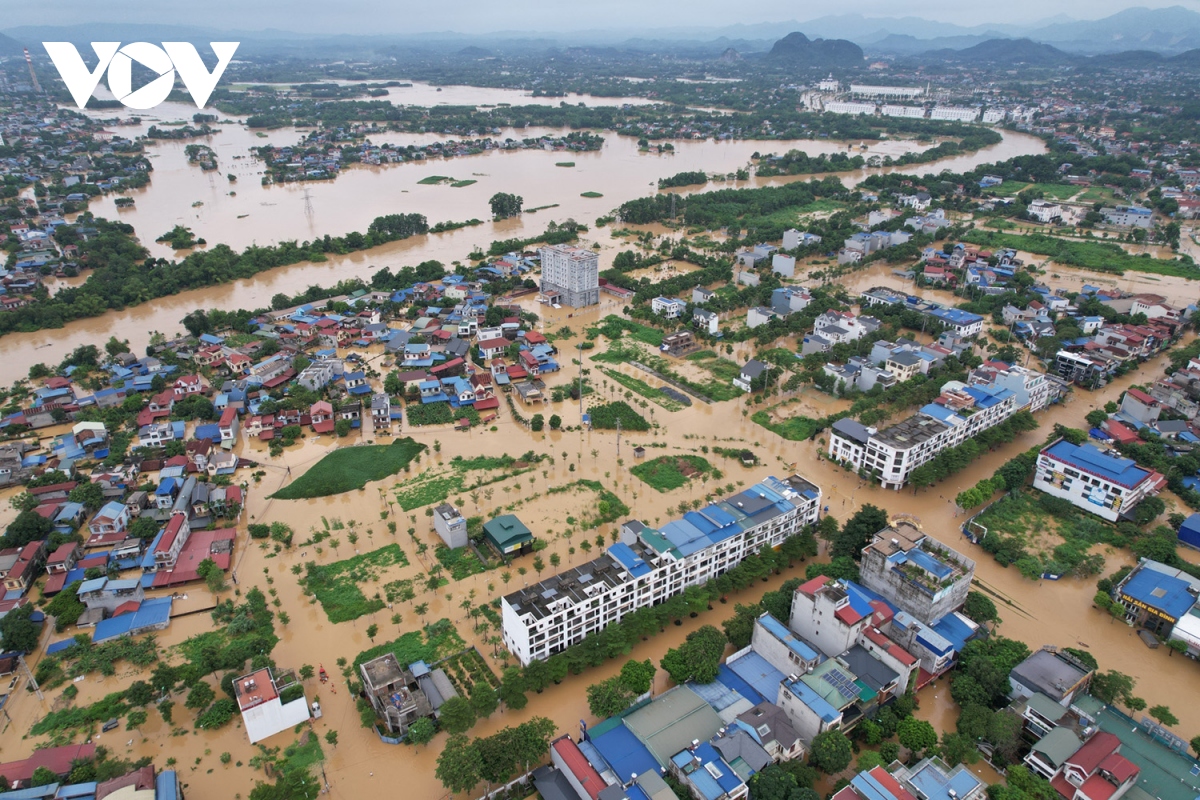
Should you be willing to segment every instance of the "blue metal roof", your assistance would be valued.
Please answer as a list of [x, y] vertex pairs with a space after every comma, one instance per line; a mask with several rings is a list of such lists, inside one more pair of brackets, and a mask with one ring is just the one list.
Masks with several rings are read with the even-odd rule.
[[[755, 705], [768, 699], [772, 701], [778, 697], [777, 693], [770, 698], [764, 697], [750, 684], [734, 672], [725, 664], [721, 664], [718, 669], [718, 676], [717, 681]], [[693, 688], [699, 694], [704, 685], [699, 685]]]
[[953, 569], [940, 561], [930, 554], [922, 550], [915, 548], [907, 552], [908, 560], [931, 574], [940, 580], [946, 579], [953, 573]]
[[787, 646], [804, 660], [820, 660], [820, 655], [799, 638], [789, 629], [772, 615], [768, 613], [760, 617], [758, 621], [764, 628]]
[[731, 663], [727, 663], [729, 669], [753, 687], [758, 694], [767, 699], [774, 701], [778, 696], [778, 686], [787, 677], [774, 667], [756, 652], [750, 651]]
[[977, 629], [968, 624], [961, 616], [955, 613], [950, 613], [935, 621], [930, 627], [932, 631], [949, 642], [955, 652], [961, 652], [965, 646], [966, 642], [977, 633]]
[[618, 543], [611, 546], [608, 552], [636, 578], [651, 573], [651, 569], [626, 543]]
[[967, 770], [962, 770], [951, 779], [931, 762], [910, 775], [909, 781], [918, 791], [920, 796], [929, 800], [952, 800], [957, 797], [965, 797], [982, 785], [982, 782]]
[[832, 723], [839, 719], [841, 715], [834, 707], [812, 689], [801, 681], [787, 682], [786, 687], [802, 702], [827, 723]]
[[1136, 486], [1149, 476], [1149, 472], [1137, 466], [1132, 459], [1110, 455], [1100, 450], [1091, 444], [1076, 446], [1065, 440], [1061, 440], [1048, 448], [1045, 452], [1062, 463], [1081, 469], [1115, 484], [1128, 488]]
[[591, 742], [611, 768], [614, 773], [624, 779], [628, 776], [650, 772], [658, 773], [660, 765], [648, 749], [624, 724], [620, 724], [603, 734], [592, 738]]
[[97, 623], [92, 640], [97, 643], [123, 635], [130, 632], [165, 623], [169, 621], [172, 600], [169, 596], [144, 600], [136, 612], [104, 620]]
[[1196, 598], [1189, 593], [1190, 582], [1151, 569], [1142, 568], [1132, 575], [1120, 589], [1121, 593], [1151, 608], [1159, 610], [1176, 619], [1181, 618], [1195, 604]]

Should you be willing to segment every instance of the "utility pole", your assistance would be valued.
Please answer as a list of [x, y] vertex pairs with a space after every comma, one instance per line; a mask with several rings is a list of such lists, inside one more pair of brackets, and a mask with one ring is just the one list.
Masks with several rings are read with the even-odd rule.
[[617, 438], [616, 443], [616, 454], [619, 459], [620, 438], [621, 432], [621, 421], [619, 416], [616, 421]]
[[307, 216], [312, 216], [314, 212], [311, 200], [311, 195], [307, 187], [305, 187], [303, 196], [305, 201], [304, 212]]
[[33, 674], [30, 670], [23, 655], [18, 657], [19, 665], [23, 670], [34, 691], [40, 700], [44, 701], [44, 696]]
[[582, 370], [583, 350], [581, 345], [577, 346], [579, 368], [578, 379], [579, 407], [581, 417], [581, 421], [583, 413]]

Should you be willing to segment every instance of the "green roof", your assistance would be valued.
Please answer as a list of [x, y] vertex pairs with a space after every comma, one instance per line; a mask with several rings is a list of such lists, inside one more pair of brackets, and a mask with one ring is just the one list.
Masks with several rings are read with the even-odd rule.
[[1033, 749], [1041, 755], [1054, 766], [1058, 767], [1078, 751], [1082, 744], [1081, 739], [1068, 727], [1058, 727], [1053, 729], [1036, 744]]
[[497, 517], [484, 524], [483, 528], [487, 536], [502, 550], [533, 539], [532, 532], [515, 515], [508, 514]]
[[672, 756], [689, 746], [694, 738], [705, 742], [716, 734], [722, 726], [721, 720], [711, 706], [687, 686], [677, 686], [624, 718], [624, 723], [649, 750], [662, 767], [667, 767]]
[[1067, 709], [1062, 706], [1046, 695], [1040, 692], [1037, 692], [1027, 700], [1027, 706], [1045, 718], [1053, 722], [1058, 722], [1067, 713]]

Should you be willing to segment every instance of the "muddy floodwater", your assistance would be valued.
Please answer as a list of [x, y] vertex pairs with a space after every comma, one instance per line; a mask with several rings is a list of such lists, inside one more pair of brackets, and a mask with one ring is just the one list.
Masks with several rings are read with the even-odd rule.
[[[182, 293], [122, 311], [72, 323], [61, 329], [7, 335], [2, 342], [8, 363], [0, 382], [7, 385], [38, 362], [55, 363], [76, 346], [118, 336], [141, 353], [154, 330], [168, 335], [182, 330], [180, 319], [196, 308], [264, 308], [276, 293], [292, 294], [312, 284], [329, 285], [348, 277], [368, 278], [376, 270], [435, 259], [449, 265], [497, 239], [535, 236], [551, 222], [571, 218], [591, 226], [584, 244], [600, 243], [603, 269], [624, 243], [612, 239], [608, 228], [596, 228], [593, 221], [627, 200], [653, 193], [658, 179], [692, 169], [725, 176], [747, 165], [753, 152], [781, 152], [795, 148], [813, 154], [846, 151], [847, 144], [825, 140], [777, 141], [678, 141], [674, 155], [640, 152], [634, 139], [603, 131], [605, 142], [599, 152], [579, 153], [522, 150], [376, 167], [351, 165], [335, 180], [262, 186], [263, 164], [250, 157], [251, 146], [295, 144], [304, 132], [292, 128], [253, 132], [237, 120], [220, 114], [220, 132], [200, 140], [217, 152], [218, 170], [206, 172], [186, 161], [186, 141], [157, 140], [146, 145], [155, 169], [149, 186], [130, 192], [135, 207], [117, 210], [112, 194], [90, 204], [92, 214], [131, 223], [142, 242], [155, 256], [182, 258], [185, 254], [153, 241], [177, 225], [186, 225], [211, 245], [222, 242], [236, 248], [365, 230], [376, 215], [421, 212], [430, 223], [482, 219], [482, 225], [418, 237], [318, 263], [305, 262], [263, 273], [254, 278]], [[966, 169], [985, 163], [1045, 151], [1040, 138], [1004, 131], [1002, 142], [972, 154], [905, 168], [919, 173]], [[140, 124], [110, 127], [126, 137], [145, 133], [151, 125], [192, 118], [194, 106], [167, 103], [140, 117]], [[522, 195], [525, 208], [555, 206], [500, 222], [490, 222], [489, 197], [501, 191]], [[863, 155], [895, 156], [931, 146], [902, 141], [871, 142]], [[379, 141], [421, 144], [448, 139], [445, 135], [386, 133]], [[467, 102], [481, 104], [509, 102], [502, 90], [472, 89]], [[728, 186], [768, 185], [820, 177], [807, 175], [727, 182]], [[418, 183], [434, 174], [477, 182], [463, 188]], [[503, 131], [497, 138], [526, 138], [563, 131], [534, 128]], [[850, 186], [880, 169], [865, 169], [839, 175]], [[113, 119], [113, 111], [87, 112], [98, 119]], [[582, 198], [583, 192], [600, 192], [601, 198]], [[569, 160], [575, 167], [555, 166]]]
[[[242, 439], [239, 454], [260, 462], [261, 477], [238, 473], [249, 489], [233, 561], [238, 590], [274, 591], [290, 624], [275, 623], [280, 642], [271, 655], [281, 668], [324, 665], [333, 682], [307, 681], [308, 699], [320, 701], [325, 716], [311, 724], [326, 752], [320, 768], [334, 798], [389, 796], [431, 800], [447, 797], [433, 772], [446, 735], [421, 748], [385, 745], [362, 724], [337, 663], [437, 619], [450, 619], [466, 643], [477, 647], [497, 675], [508, 662], [459, 605], [484, 603], [540, 578], [532, 555], [518, 557], [511, 566], [469, 577], [351, 621], [334, 624], [298, 584], [306, 562], [326, 564], [396, 542], [409, 564], [387, 567], [361, 587], [368, 597], [389, 581], [419, 580], [438, 541], [423, 507], [402, 510], [395, 497], [415, 476], [448, 470], [454, 456], [546, 454], [529, 472], [447, 496], [469, 516], [514, 512], [548, 547], [537, 555], [549, 565], [553, 554], [565, 568], [589, 558], [582, 541], [612, 534], [612, 523], [584, 533], [570, 521], [595, 510], [596, 495], [589, 491], [547, 492], [582, 479], [599, 481], [632, 509], [629, 515], [655, 526], [677, 516], [680, 503], [701, 499], [719, 483], [740, 485], [796, 471], [821, 487], [831, 514], [843, 521], [866, 502], [916, 518], [927, 533], [976, 560], [976, 585], [996, 599], [1002, 621], [998, 632], [1037, 648], [1044, 644], [1086, 648], [1104, 669], [1119, 669], [1137, 679], [1136, 693], [1150, 705], [1167, 704], [1181, 722], [1174, 730], [1186, 740], [1200, 732], [1200, 708], [1186, 701], [1200, 692], [1200, 665], [1163, 648], [1148, 651], [1130, 628], [1091, 607], [1095, 580], [1030, 581], [999, 565], [962, 536], [953, 498], [1021, 451], [1041, 442], [1055, 422], [1082, 428], [1086, 412], [1161, 374], [1166, 359], [1157, 358], [1098, 392], [1075, 391], [1064, 403], [1038, 415], [1040, 426], [927, 491], [886, 491], [820, 458], [823, 441], [792, 443], [749, 421], [755, 407], [743, 399], [670, 411], [651, 404], [640, 411], [659, 427], [647, 433], [561, 431], [533, 433], [514, 422], [504, 402], [494, 429], [402, 428], [397, 432], [430, 446], [409, 472], [333, 497], [289, 502], [269, 497], [335, 447], [377, 441], [371, 423], [344, 441], [311, 434], [273, 460], [261, 441]], [[449, 264], [480, 244], [541, 231], [551, 218], [590, 221], [624, 200], [646, 194], [657, 178], [690, 168], [722, 173], [743, 165], [752, 151], [789, 143], [684, 142], [672, 158], [639, 154], [631, 141], [609, 134], [599, 153], [570, 155], [529, 151], [352, 171], [335, 181], [307, 185], [314, 209], [305, 216], [302, 186], [260, 187], [253, 163], [233, 156], [255, 142], [294, 142], [296, 132], [270, 132], [265, 140], [232, 124], [211, 140], [222, 165], [211, 177], [186, 164], [180, 143], [157, 144], [154, 181], [121, 218], [131, 220], [146, 241], [182, 221], [210, 241], [245, 245], [362, 228], [377, 214], [419, 210], [433, 221], [486, 216], [486, 198], [496, 191], [516, 191], [528, 207], [559, 202], [561, 207], [516, 219], [403, 242], [319, 264], [300, 264], [227, 285], [199, 290], [51, 331], [4, 337], [5, 378], [13, 380], [38, 361], [56, 362], [71, 347], [117, 335], [141, 351], [153, 330], [174, 333], [182, 316], [196, 307], [258, 307], [274, 294], [434, 258]], [[140, 730], [118, 729], [95, 739], [124, 758], [152, 757], [160, 768], [174, 760], [191, 800], [243, 799], [264, 775], [248, 765], [257, 753], [237, 720], [219, 731], [196, 731], [179, 694], [170, 726], [153, 710]], [[506, 710], [476, 724], [470, 734], [483, 736], [538, 715], [553, 719], [560, 732], [575, 733], [580, 719], [594, 723], [586, 702], [586, 687], [617, 672], [620, 658], [531, 696], [521, 712]], [[673, 491], [658, 492], [632, 475], [633, 447], [640, 443], [653, 455], [701, 453], [725, 474], [718, 482], [698, 479]], [[40, 699], [20, 686], [5, 706], [11, 720], [0, 723], [0, 760], [25, 757], [46, 738], [25, 736], [33, 722], [66, 703], [61, 686]], [[701, 624], [720, 624], [738, 603], [749, 603], [805, 570], [801, 563], [634, 647], [629, 657], [655, 661]], [[212, 626], [207, 610], [216, 600], [205, 587], [182, 588], [172, 626], [156, 635], [167, 650]], [[548, 308], [527, 300], [545, 332], [570, 327], [574, 334], [556, 342], [563, 354], [573, 353], [585, 327], [620, 309], [612, 300], [581, 311]], [[1177, 279], [1132, 275], [1114, 279], [1054, 266], [1054, 285], [1084, 280], [1181, 296], [1194, 290]], [[247, 538], [248, 522], [290, 524], [297, 543], [333, 524], [333, 539], [279, 551]], [[982, 153], [916, 169], [957, 169], [1042, 149], [1040, 140], [1006, 133], [1004, 142]], [[920, 692], [918, 715], [952, 731], [957, 713], [944, 678]], [[119, 664], [116, 676], [87, 675], [76, 683], [78, 704], [92, 702], [146, 674]], [[880, 264], [840, 279], [852, 293], [879, 284], [911, 290], [913, 284]], [[823, 416], [846, 405], [809, 388], [784, 412]], [[591, 230], [605, 267], [625, 244], [604, 229]], [[597, 399], [617, 398], [617, 385], [585, 358]], [[416, 184], [432, 173], [463, 178], [477, 175], [480, 183], [461, 189]], [[762, 465], [750, 468], [710, 452], [714, 446], [754, 450]], [[580, 405], [567, 400], [542, 411], [561, 416], [565, 427], [580, 425]], [[564, 371], [546, 378], [552, 388], [576, 379], [576, 367], [563, 355]], [[1131, 561], [1128, 551], [1105, 550], [1106, 572]], [[659, 380], [624, 364], [603, 366], [661, 387]], [[288, 730], [262, 744], [283, 749], [297, 737]], [[8, 493], [0, 494], [0, 524], [12, 518]], [[724, 357], [739, 363], [752, 353], [746, 342]], [[35, 668], [48, 642], [62, 637], [47, 634], [29, 663]], [[430, 548], [422, 558], [406, 529]], [[974, 770], [989, 782], [999, 777], [981, 765]], [[605, 198], [587, 201], [577, 195], [594, 189]], [[653, 691], [670, 688], [660, 669]], [[336, 747], [323, 742], [330, 729], [339, 732]], [[224, 175], [241, 169], [245, 174], [230, 186]], [[366, 354], [378, 365], [384, 356], [373, 347]], [[570, 159], [576, 168], [555, 167], [553, 162]], [[803, 141], [805, 148], [838, 147]]]

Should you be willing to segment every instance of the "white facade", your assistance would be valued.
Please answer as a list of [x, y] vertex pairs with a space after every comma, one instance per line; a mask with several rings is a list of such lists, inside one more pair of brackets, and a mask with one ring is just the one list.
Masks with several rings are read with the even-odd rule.
[[922, 106], [915, 106], [886, 104], [881, 107], [880, 112], [882, 116], [906, 118], [925, 118], [926, 114], [926, 109]]
[[772, 272], [779, 275], [790, 278], [794, 276], [795, 270], [796, 259], [791, 256], [780, 254], [775, 254], [772, 259]]
[[1004, 121], [1007, 115], [1005, 109], [993, 108], [989, 108], [983, 112], [982, 121], [985, 124], [996, 124]]
[[292, 729], [310, 718], [308, 702], [303, 694], [286, 704], [282, 703], [270, 669], [265, 668], [234, 680], [235, 693], [249, 741], [254, 744], [278, 733]]
[[[899, 489], [906, 483], [914, 470], [931, 460], [941, 451], [958, 445], [982, 431], [1002, 422], [1017, 411], [1015, 393], [1006, 389], [982, 386], [968, 387], [954, 380], [943, 386], [943, 397], [954, 403], [954, 409], [935, 403], [925, 406], [916, 414], [884, 430], [876, 432], [858, 425], [835, 425], [830, 432], [829, 456], [839, 463], [848, 462], [856, 471], [864, 469], [874, 474], [884, 488]], [[975, 412], [967, 414], [957, 413], [973, 408]]]
[[1107, 224], [1122, 227], [1138, 227], [1146, 229], [1152, 227], [1152, 209], [1136, 206], [1117, 206], [1102, 208], [1102, 213]]
[[657, 530], [627, 524], [626, 529], [639, 531], [609, 548], [606, 555], [504, 597], [501, 604], [504, 643], [522, 665], [548, 657], [623, 618], [636, 609], [659, 603], [693, 585], [700, 585], [731, 569], [766, 544], [776, 546], [818, 519], [821, 495], [819, 488], [796, 475], [783, 481], [770, 477], [721, 502], [687, 514]]
[[541, 248], [539, 252], [541, 263], [541, 285], [543, 294], [561, 293], [563, 304], [573, 307], [580, 307], [597, 304], [599, 300], [598, 253], [588, 249], [567, 245], [554, 245]]
[[1044, 200], [1033, 200], [1026, 209], [1029, 216], [1043, 223], [1048, 223], [1055, 219], [1061, 219], [1062, 215], [1062, 209], [1060, 205], [1056, 203], [1051, 203]]
[[975, 122], [979, 117], [980, 111], [976, 108], [945, 106], [935, 106], [930, 113], [930, 119], [959, 121], [964, 122]]
[[1067, 500], [1077, 507], [1113, 522], [1117, 521], [1121, 514], [1132, 509], [1145, 498], [1156, 494], [1166, 485], [1166, 479], [1159, 473], [1137, 467], [1134, 460], [1103, 452], [1091, 444], [1076, 446], [1060, 439], [1039, 453], [1033, 485], [1038, 489], [1055, 497]]
[[906, 87], [875, 85], [851, 84], [850, 89], [851, 94], [867, 97], [894, 98], [903, 99], [913, 99], [924, 94], [924, 89], [920, 87]]
[[677, 319], [682, 315], [686, 307], [685, 303], [679, 299], [662, 297], [661, 296], [652, 299], [651, 305], [653, 313], [662, 316], [667, 319]]
[[828, 113], [859, 115], [875, 115], [876, 111], [876, 105], [871, 103], [834, 101], [825, 103], [824, 107], [824, 111]]

